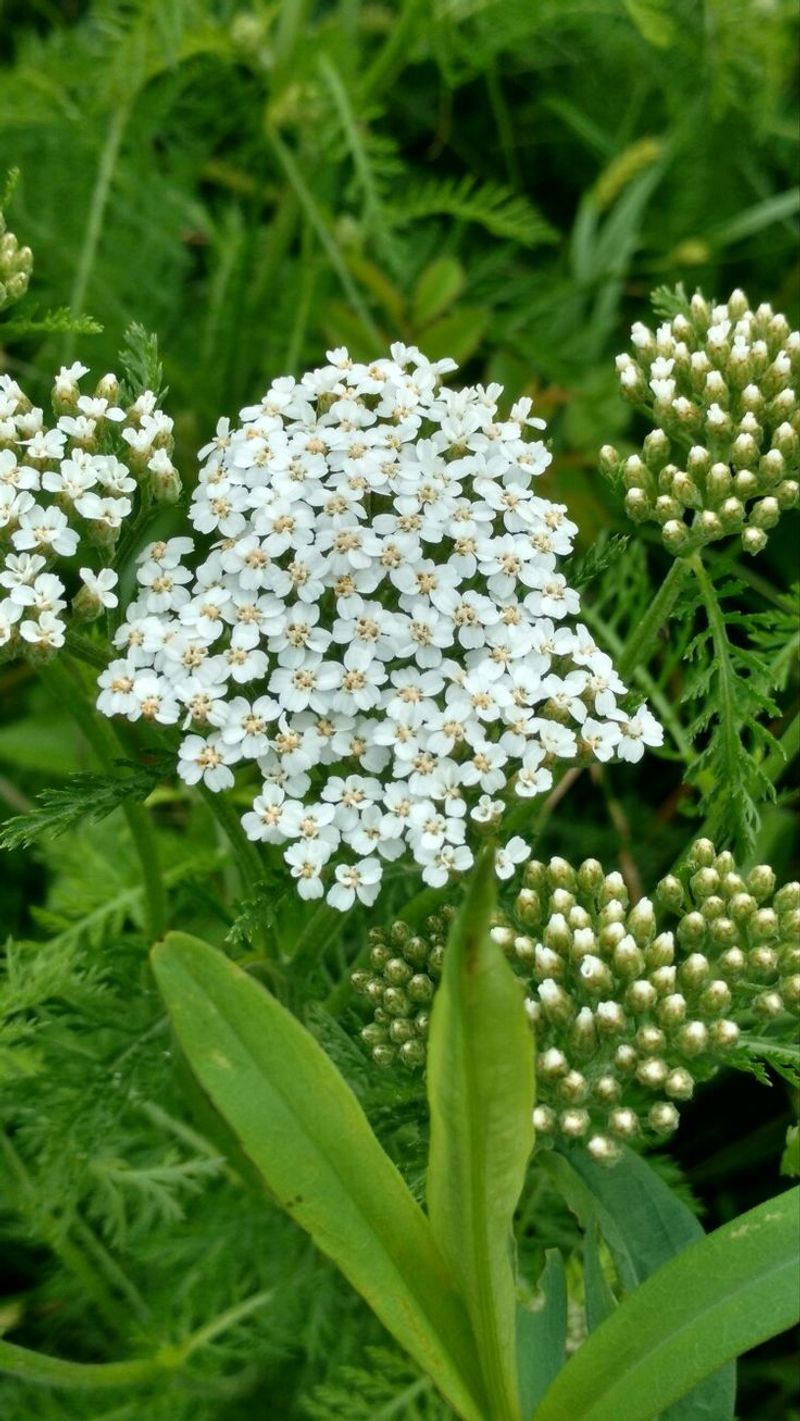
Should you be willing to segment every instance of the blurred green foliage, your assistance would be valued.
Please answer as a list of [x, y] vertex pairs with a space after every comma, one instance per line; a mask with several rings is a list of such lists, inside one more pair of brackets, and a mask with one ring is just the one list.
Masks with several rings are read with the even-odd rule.
[[[55, 367], [78, 355], [99, 374], [112, 366], [129, 323], [158, 332], [184, 478], [217, 419], [255, 397], [267, 379], [315, 365], [332, 344], [369, 356], [394, 339], [416, 340], [429, 356], [455, 355], [470, 378], [502, 380], [510, 397], [528, 391], [551, 424], [557, 458], [545, 481], [582, 527], [582, 551], [624, 525], [619, 501], [595, 474], [596, 448], [611, 439], [624, 450], [633, 415], [618, 397], [613, 360], [653, 286], [679, 281], [723, 298], [734, 286], [799, 317], [796, 0], [253, 0], [0, 0], [0, 167], [21, 169], [8, 223], [36, 258], [26, 316], [65, 306], [103, 327], [99, 334], [33, 330], [0, 347], [0, 365], [44, 400]], [[250, 1292], [274, 1289], [269, 1305], [204, 1352], [192, 1390], [97, 1402], [0, 1381], [0, 1403], [7, 1420], [228, 1421], [260, 1414], [290, 1418], [385, 1414], [406, 1394], [408, 1417], [444, 1418], [446, 1410], [402, 1360], [363, 1350], [384, 1340], [358, 1301], [224, 1154], [225, 1146], [171, 1059], [163, 1014], [145, 967], [135, 864], [119, 813], [2, 861], [0, 923], [15, 940], [4, 990], [0, 1101], [8, 1130], [2, 1211], [7, 1278], [0, 1319], [25, 1344], [83, 1359], [119, 1357], [189, 1331]], [[613, 859], [632, 850], [645, 883], [665, 869], [689, 833], [670, 772], [669, 754], [638, 776], [625, 768], [581, 786], [569, 813], [548, 822], [546, 851]], [[716, 1223], [775, 1191], [789, 1103], [782, 1083], [767, 1097], [739, 1079], [715, 1084], [714, 1129], [686, 1127], [677, 1153]], [[94, 764], [87, 746], [22, 665], [0, 676], [0, 807], [4, 817], [30, 808], [36, 792]], [[183, 928], [240, 944], [233, 892], [204, 811], [165, 787], [155, 802], [174, 918]], [[367, 1102], [374, 1124], [418, 1188], [424, 1124], [408, 1083], [374, 1078], [344, 1027], [320, 1011], [311, 1018], [326, 1046]], [[591, 630], [616, 654], [652, 592], [640, 536], [590, 585]], [[777, 1344], [744, 1363], [740, 1414], [770, 1421], [796, 1417], [791, 1362]], [[364, 932], [361, 922], [293, 987], [301, 1005], [336, 991]], [[575, 1224], [540, 1182], [529, 1200], [529, 1249], [575, 1244]], [[749, 573], [745, 599], [782, 586], [796, 561], [789, 518]], [[790, 870], [790, 795], [764, 812], [756, 855]], [[679, 703], [687, 628], [679, 629], [659, 674], [662, 697]]]

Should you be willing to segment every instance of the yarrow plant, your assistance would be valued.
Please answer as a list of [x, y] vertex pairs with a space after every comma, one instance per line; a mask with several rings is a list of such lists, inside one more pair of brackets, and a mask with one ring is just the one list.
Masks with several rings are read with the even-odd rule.
[[[200, 451], [202, 465], [190, 512], [194, 528], [214, 541], [205, 555], [183, 538], [150, 545], [137, 571], [140, 591], [114, 641], [126, 653], [101, 675], [100, 711], [189, 728], [180, 749], [179, 772], [189, 785], [202, 780], [213, 792], [230, 788], [237, 763], [255, 761], [264, 781], [243, 824], [250, 839], [280, 845], [302, 898], [321, 897], [340, 910], [376, 900], [386, 864], [409, 852], [434, 888], [473, 865], [476, 839], [485, 829], [501, 833], [511, 805], [551, 788], [553, 764], [583, 755], [634, 762], [663, 735], [648, 708], [626, 709], [627, 691], [608, 656], [579, 622], [580, 597], [557, 568], [577, 532], [565, 509], [534, 491], [551, 458], [526, 398], [499, 414], [500, 385], [448, 389], [441, 378], [456, 369], [453, 360], [428, 361], [416, 348], [396, 344], [388, 357], [364, 366], [342, 349], [330, 351], [328, 364], [301, 377], [275, 380], [259, 403], [242, 410], [238, 428], [221, 419], [214, 439]], [[498, 874], [506, 877], [531, 851], [516, 834], [498, 852]]]
[[[180, 491], [154, 338], [132, 327], [122, 369], [82, 393], [83, 364], [59, 369], [50, 423], [7, 372], [0, 378], [0, 657], [27, 659], [7, 674], [52, 696], [97, 764], [47, 790], [0, 829], [0, 844], [13, 852], [38, 840], [53, 882], [30, 912], [48, 940], [7, 943], [0, 995], [3, 1194], [37, 1252], [51, 1251], [60, 1347], [85, 1361], [45, 1355], [39, 1347], [43, 1297], [2, 1317], [36, 1331], [31, 1348], [0, 1337], [0, 1362], [27, 1421], [30, 1382], [79, 1395], [75, 1420], [97, 1414], [96, 1389], [129, 1388], [135, 1399], [112, 1412], [183, 1421], [272, 1413], [295, 1372], [301, 1330], [361, 1351], [374, 1317], [404, 1352], [283, 1409], [324, 1418], [398, 1414], [479, 1421], [647, 1421], [686, 1395], [686, 1414], [734, 1421], [734, 1354], [790, 1326], [796, 1315], [794, 1196], [771, 1199], [709, 1236], [643, 1154], [666, 1143], [694, 1089], [725, 1065], [798, 1081], [795, 1023], [800, 1004], [800, 887], [753, 863], [752, 848], [788, 744], [773, 694], [788, 678], [784, 623], [727, 611], [735, 553], [703, 563], [703, 544], [743, 524], [746, 549], [790, 502], [798, 414], [787, 379], [797, 348], [780, 319], [734, 295], [723, 309], [674, 295], [671, 325], [633, 330], [640, 364], [622, 364], [623, 383], [658, 425], [625, 468], [628, 513], [652, 508], [676, 557], [651, 597], [642, 545], [601, 540], [565, 574], [577, 527], [540, 481], [552, 459], [529, 397], [503, 406], [501, 385], [448, 386], [456, 364], [401, 342], [369, 363], [334, 348], [321, 368], [279, 380], [204, 446], [186, 528], [174, 504]], [[669, 794], [636, 864], [643, 781], [632, 769], [665, 738], [645, 691], [671, 734], [652, 779]], [[675, 807], [680, 796], [705, 827], [648, 896], [639, 890], [646, 862], [672, 863]], [[0, 231], [0, 305], [24, 294], [31, 255]], [[686, 728], [671, 703], [676, 684], [699, 711]], [[744, 840], [747, 868], [706, 835]], [[109, 1336], [134, 1354], [105, 1364]], [[531, 858], [552, 831], [559, 854]], [[45, 329], [78, 332], [63, 311]], [[679, 630], [668, 649], [662, 631], [673, 611]], [[338, 106], [347, 97], [322, 57]], [[599, 789], [608, 815], [590, 811]]]

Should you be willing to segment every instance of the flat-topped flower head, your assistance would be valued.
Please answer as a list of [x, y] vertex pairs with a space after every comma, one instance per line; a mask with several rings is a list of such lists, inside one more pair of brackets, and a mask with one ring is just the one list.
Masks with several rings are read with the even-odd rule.
[[[564, 507], [538, 494], [535, 482], [551, 461], [527, 399], [500, 413], [500, 386], [448, 389], [442, 382], [453, 361], [430, 362], [416, 348], [399, 345], [367, 366], [342, 349], [329, 352], [328, 364], [301, 377], [275, 380], [259, 403], [243, 409], [238, 427], [222, 421], [204, 449], [190, 517], [207, 550], [190, 560], [186, 539], [151, 545], [140, 558], [138, 595], [117, 638], [120, 656], [101, 678], [101, 710], [178, 723], [188, 731], [178, 770], [188, 782], [224, 790], [237, 763], [255, 763], [263, 780], [242, 823], [251, 839], [281, 845], [302, 897], [321, 896], [341, 911], [375, 901], [386, 866], [407, 853], [433, 887], [470, 868], [481, 833], [499, 833], [498, 873], [509, 878], [530, 853], [523, 839], [502, 824], [512, 805], [551, 787], [553, 761], [588, 754], [636, 761], [663, 736], [651, 713], [622, 704], [626, 689], [583, 625], [572, 626], [581, 604], [557, 566], [577, 532]], [[136, 694], [137, 678], [149, 677], [146, 700]]]
[[800, 494], [800, 406], [796, 395], [800, 372], [800, 333], [766, 303], [751, 311], [745, 294], [737, 289], [724, 304], [710, 305], [698, 294], [687, 302], [680, 291], [676, 299], [684, 308], [654, 331], [637, 321], [631, 332], [634, 353], [616, 357], [622, 396], [645, 410], [654, 427], [640, 451], [623, 460], [610, 445], [601, 450], [601, 466], [608, 475], [621, 476], [626, 488], [625, 509], [636, 522], [655, 521], [661, 525], [664, 543], [674, 554], [685, 555], [713, 540], [738, 535], [746, 552], [756, 554], [766, 546], [767, 536], [784, 511], [797, 505]]
[[[112, 373], [102, 377], [91, 395], [81, 393], [80, 382], [89, 371], [77, 362], [56, 374], [52, 396], [56, 424], [48, 428], [43, 409], [33, 406], [14, 379], [0, 374], [0, 658], [19, 654], [38, 660], [48, 659], [65, 643], [67, 594], [72, 597], [72, 616], [86, 622], [117, 606], [117, 575], [110, 563], [123, 523], [142, 506], [142, 499], [173, 498], [180, 483], [170, 460], [172, 420], [156, 410], [156, 396], [147, 391], [131, 404], [121, 405], [120, 383]], [[61, 599], [57, 607], [43, 605], [40, 594], [44, 579], [57, 586]]]

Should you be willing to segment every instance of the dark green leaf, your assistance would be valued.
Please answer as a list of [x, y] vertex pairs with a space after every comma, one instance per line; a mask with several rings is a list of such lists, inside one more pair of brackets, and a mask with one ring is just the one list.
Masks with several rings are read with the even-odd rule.
[[547, 1251], [545, 1263], [539, 1282], [539, 1293], [535, 1307], [518, 1305], [516, 1316], [516, 1327], [520, 1400], [523, 1416], [529, 1417], [549, 1386], [563, 1366], [566, 1354], [566, 1335], [568, 1319], [566, 1277], [562, 1256], [557, 1249]]
[[800, 1190], [794, 1189], [761, 1205], [686, 1248], [636, 1289], [581, 1347], [558, 1376], [534, 1416], [539, 1421], [650, 1421], [722, 1364], [794, 1325], [800, 1315], [800, 1251], [798, 1247]]

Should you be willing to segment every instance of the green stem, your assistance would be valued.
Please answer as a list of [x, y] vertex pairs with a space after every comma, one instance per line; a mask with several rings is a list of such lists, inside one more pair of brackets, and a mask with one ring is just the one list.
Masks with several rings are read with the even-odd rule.
[[677, 600], [693, 559], [675, 559], [658, 592], [638, 624], [626, 645], [617, 669], [622, 679], [628, 682], [632, 674], [639, 665], [648, 661], [661, 629], [668, 618]]
[[221, 1334], [264, 1306], [272, 1297], [272, 1291], [262, 1291], [229, 1308], [194, 1332], [182, 1343], [175, 1345], [165, 1344], [154, 1356], [111, 1363], [79, 1363], [49, 1356], [0, 1340], [0, 1371], [30, 1382], [67, 1389], [89, 1389], [134, 1386], [160, 1379], [181, 1369], [194, 1352], [210, 1344]]
[[[115, 761], [121, 750], [112, 726], [87, 703], [84, 684], [76, 667], [71, 667], [67, 657], [62, 654], [41, 668], [42, 679], [56, 701], [70, 714], [104, 769], [113, 773]], [[149, 938], [155, 940], [163, 935], [166, 922], [166, 904], [154, 832], [149, 816], [143, 805], [123, 802], [122, 809], [139, 860], [143, 878], [146, 926]]]
[[173, 1370], [173, 1366], [157, 1357], [107, 1363], [79, 1363], [41, 1354], [0, 1339], [0, 1371], [30, 1382], [67, 1389], [96, 1389], [133, 1386], [152, 1381]]
[[794, 715], [782, 735], [777, 748], [773, 749], [764, 761], [762, 768], [765, 775], [774, 782], [780, 778], [800, 751], [800, 710]]
[[228, 840], [239, 873], [242, 889], [245, 895], [256, 897], [263, 878], [263, 870], [259, 854], [253, 842], [249, 840], [242, 829], [239, 815], [226, 795], [214, 793], [201, 781], [196, 788], [209, 810], [219, 824]]
[[426, 7], [426, 0], [407, 0], [399, 17], [391, 19], [388, 38], [361, 81], [361, 96], [363, 101], [387, 90], [390, 82], [406, 66], [409, 61], [415, 25], [420, 14]]
[[736, 673], [731, 662], [729, 644], [724, 616], [717, 597], [712, 580], [704, 565], [700, 555], [696, 553], [687, 559], [701, 593], [719, 669], [717, 680], [719, 691], [718, 717], [723, 737], [724, 757], [726, 768], [725, 782], [730, 785], [736, 783], [739, 761], [739, 743], [734, 689], [736, 681]]
[[[70, 300], [70, 308], [73, 316], [78, 318], [83, 312], [86, 294], [98, 247], [113, 174], [130, 110], [130, 102], [122, 102], [116, 109], [107, 131], [101, 152], [88, 216], [85, 234]], [[68, 334], [65, 341], [65, 363], [70, 362], [74, 349], [75, 337], [74, 332]]]
[[383, 348], [384, 341], [367, 308], [319, 208], [292, 154], [275, 131], [270, 130], [266, 136], [278, 162], [295, 193], [308, 221], [339, 280], [349, 302], [361, 321], [377, 352]]

